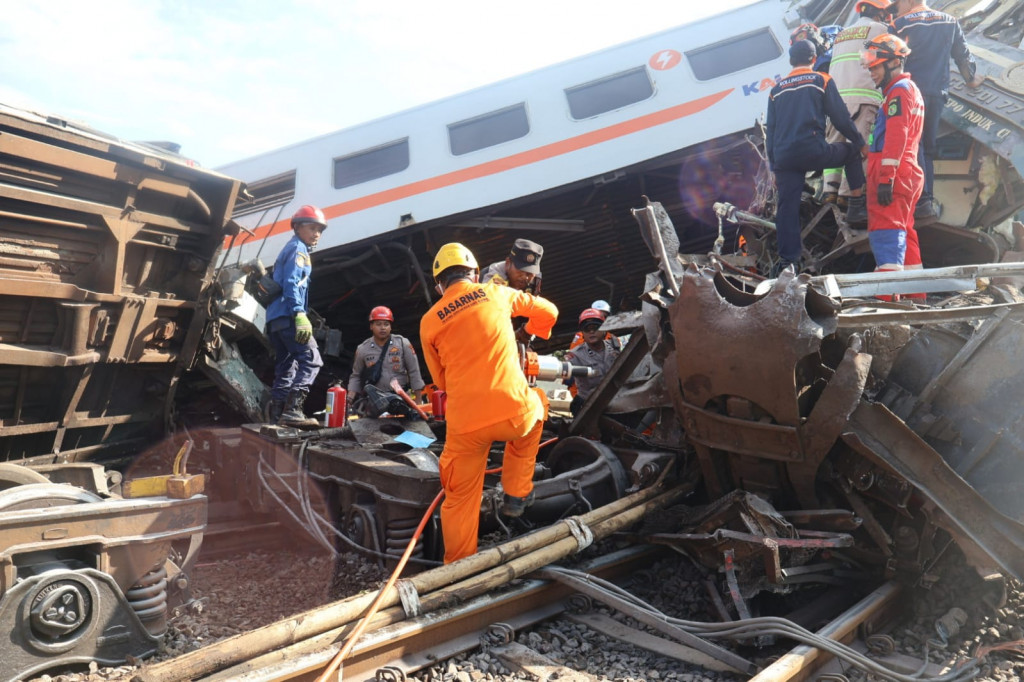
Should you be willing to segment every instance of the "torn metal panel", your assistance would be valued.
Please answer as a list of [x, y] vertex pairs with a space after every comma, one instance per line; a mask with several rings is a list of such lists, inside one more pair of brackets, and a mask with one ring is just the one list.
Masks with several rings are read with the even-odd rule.
[[[808, 288], [809, 278], [793, 276], [789, 271], [777, 280], [771, 292], [760, 299], [733, 288], [719, 273], [712, 269], [690, 270], [684, 275], [679, 302], [669, 308], [669, 314], [678, 349], [684, 350], [677, 355], [682, 394], [686, 402], [700, 409], [719, 396], [742, 396], [772, 416], [777, 424], [796, 427], [801, 416], [797, 401], [795, 367], [806, 357], [819, 350], [822, 339], [835, 331], [838, 305]], [[756, 351], [750, 343], [756, 338]]]
[[787, 516], [780, 514], [765, 499], [747, 492], [735, 490], [702, 507], [674, 507], [660, 518], [648, 521], [637, 535], [643, 542], [668, 545], [693, 557], [709, 568], [727, 571], [731, 591], [736, 591], [736, 608], [743, 608], [745, 600], [766, 589], [776, 592], [787, 592], [797, 583], [808, 581], [811, 573], [830, 573], [832, 566], [826, 569], [798, 570], [825, 550], [853, 546], [854, 538], [846, 533], [796, 529]]
[[1019, 412], [1019, 391], [1024, 382], [1024, 343], [1024, 314], [1019, 310], [1002, 307], [974, 325], [934, 326], [923, 329], [911, 340], [897, 359], [878, 400], [892, 409], [962, 478], [990, 504], [1011, 520], [1024, 523], [1024, 501], [1020, 494], [1019, 476], [1023, 466], [1024, 431]]
[[968, 552], [975, 561], [989, 559], [995, 562], [1003, 572], [1019, 580], [1024, 574], [1024, 525], [998, 512], [981, 493], [973, 488], [946, 463], [939, 454], [883, 405], [863, 402], [851, 417], [848, 429], [842, 438], [861, 455], [880, 462], [910, 482], [939, 509], [949, 521], [948, 530], [967, 548], [975, 544], [980, 551]]

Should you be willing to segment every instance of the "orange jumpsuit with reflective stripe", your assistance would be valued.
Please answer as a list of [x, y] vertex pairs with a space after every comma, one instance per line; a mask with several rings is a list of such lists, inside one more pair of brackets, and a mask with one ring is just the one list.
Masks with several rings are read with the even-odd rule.
[[498, 284], [479, 284], [464, 280], [451, 283], [441, 298], [421, 319], [420, 334], [423, 356], [435, 384], [447, 393], [446, 441], [440, 460], [441, 482], [446, 495], [440, 511], [446, 564], [476, 552], [482, 490], [488, 452], [493, 441], [506, 441], [501, 480], [505, 493], [520, 498], [531, 493], [534, 466], [547, 406], [540, 393], [528, 385], [520, 361], [510, 317], [527, 316], [526, 332], [547, 339], [557, 318], [557, 309], [551, 301]]

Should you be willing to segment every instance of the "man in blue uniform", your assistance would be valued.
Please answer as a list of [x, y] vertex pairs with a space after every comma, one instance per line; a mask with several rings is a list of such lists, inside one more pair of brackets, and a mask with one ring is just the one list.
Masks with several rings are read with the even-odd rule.
[[942, 209], [933, 198], [934, 169], [933, 164], [940, 117], [948, 94], [950, 75], [949, 62], [952, 58], [968, 87], [977, 88], [984, 79], [977, 76], [977, 66], [965, 40], [961, 27], [953, 16], [928, 7], [926, 2], [918, 0], [897, 0], [888, 7], [894, 15], [891, 31], [905, 42], [911, 51], [904, 68], [921, 92], [925, 105], [924, 124], [919, 151], [919, 164], [924, 172], [924, 188], [913, 216], [918, 226], [929, 224], [938, 220]]
[[[846, 218], [848, 223], [863, 223], [866, 219], [866, 205], [863, 193], [865, 182], [864, 168], [861, 161], [865, 143], [853, 123], [835, 84], [829, 75], [811, 70], [816, 54], [815, 46], [808, 40], [794, 42], [789, 51], [792, 71], [771, 89], [766, 118], [766, 147], [769, 163], [775, 175], [778, 194], [776, 221], [778, 248], [780, 259], [773, 275], [790, 264], [799, 272], [802, 250], [801, 227], [799, 217], [802, 191], [807, 172], [840, 166], [844, 166], [850, 188], [850, 197]], [[850, 142], [827, 143], [825, 130], [828, 119]]]
[[305, 416], [303, 408], [309, 389], [323, 364], [316, 342], [312, 337], [312, 326], [307, 316], [309, 282], [312, 268], [310, 252], [316, 245], [327, 223], [322, 210], [305, 204], [293, 216], [290, 223], [295, 234], [278, 255], [273, 271], [273, 278], [282, 288], [282, 294], [267, 307], [267, 328], [276, 356], [274, 380], [269, 411], [270, 423], [301, 428], [318, 428], [318, 421]]

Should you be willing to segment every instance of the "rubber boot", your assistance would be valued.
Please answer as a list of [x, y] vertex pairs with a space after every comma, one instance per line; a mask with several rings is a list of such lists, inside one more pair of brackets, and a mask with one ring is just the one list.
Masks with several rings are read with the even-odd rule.
[[307, 391], [303, 390], [293, 390], [288, 395], [284, 411], [277, 423], [281, 426], [303, 429], [318, 429], [321, 425], [316, 419], [306, 416], [303, 411], [303, 407], [307, 396]]
[[866, 205], [866, 198], [862, 195], [860, 196], [851, 196], [848, 200], [846, 215], [846, 221], [848, 226], [853, 227], [862, 227], [866, 225], [868, 220], [868, 215]]
[[285, 399], [272, 399], [268, 405], [267, 412], [267, 418], [266, 420], [268, 424], [276, 424], [283, 414], [285, 407]]

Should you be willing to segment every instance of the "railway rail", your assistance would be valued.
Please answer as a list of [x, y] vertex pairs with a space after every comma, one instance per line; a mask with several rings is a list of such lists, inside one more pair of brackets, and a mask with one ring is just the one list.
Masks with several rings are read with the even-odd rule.
[[[971, 679], [977, 666], [942, 667], [895, 651], [887, 632], [895, 621], [908, 615], [907, 589], [890, 580], [864, 589], [862, 598], [851, 604], [849, 589], [823, 591], [818, 599], [790, 613], [788, 619], [767, 617], [698, 624], [701, 634], [693, 634], [694, 623], [648, 607], [641, 599], [604, 581], [612, 578], [658, 590], [657, 581], [635, 579], [659, 561], [694, 566], [688, 559], [657, 546], [638, 544], [615, 551], [606, 546], [586, 561], [559, 560], [557, 566], [545, 563], [566, 552], [552, 552], [530, 539], [555, 537], [560, 530], [549, 527], [487, 550], [472, 558], [463, 574], [484, 570], [454, 584], [457, 564], [408, 577], [405, 590], [398, 589], [342, 664], [343, 679], [401, 681], [447, 662], [474, 649], [528, 675], [591, 680], [594, 675], [560, 663], [517, 639], [516, 634], [539, 625], [557, 630], [568, 622], [696, 668], [719, 679], [800, 680], [831, 674], [828, 666], [859, 667], [883, 679], [911, 680], [925, 671], [929, 680]], [[219, 682], [230, 680], [317, 680], [364, 613], [372, 595], [361, 595], [298, 615], [177, 658], [143, 668], [132, 679], [136, 682], [166, 682], [183, 679]], [[648, 490], [587, 516], [597, 534], [628, 539], [609, 530], [627, 527], [683, 493], [672, 489], [655, 497]], [[579, 541], [564, 530], [565, 537], [551, 544], [578, 551]], [[716, 643], [715, 631], [734, 640], [732, 645]], [[814, 633], [800, 625], [828, 621]], [[786, 652], [779, 644], [795, 641], [804, 643]], [[620, 612], [618, 621], [595, 608]], [[821, 638], [829, 638], [846, 646], [831, 646]]]

